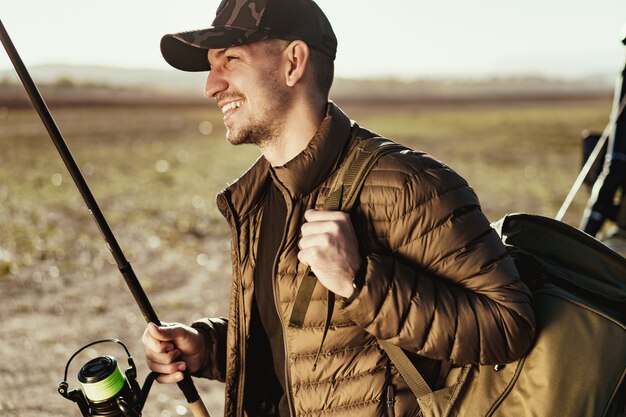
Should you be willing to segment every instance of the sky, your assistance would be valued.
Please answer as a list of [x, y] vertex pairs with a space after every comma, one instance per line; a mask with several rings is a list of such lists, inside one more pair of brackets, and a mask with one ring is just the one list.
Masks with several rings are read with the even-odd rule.
[[[616, 75], [623, 69], [626, 47], [620, 43], [626, 22], [626, 0], [438, 0], [316, 0], [331, 22], [339, 40], [336, 74], [341, 77], [358, 78], [376, 77], [419, 78], [469, 78], [534, 75], [571, 78], [600, 75]], [[1, 0], [0, 17], [27, 67], [43, 64], [101, 65], [134, 68], [168, 69], [159, 52], [159, 41], [162, 34], [209, 27], [220, 0], [106, 0]], [[0, 49], [0, 70], [12, 67], [4, 51]]]

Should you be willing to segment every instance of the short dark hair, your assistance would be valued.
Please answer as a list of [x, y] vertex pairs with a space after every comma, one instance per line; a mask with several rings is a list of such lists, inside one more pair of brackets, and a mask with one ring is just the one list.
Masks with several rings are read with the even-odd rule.
[[[312, 71], [312, 78], [316, 91], [323, 100], [328, 100], [330, 88], [331, 88], [334, 78], [334, 62], [329, 56], [314, 48], [309, 48], [309, 64]], [[281, 53], [290, 42], [290, 41], [275, 38], [271, 38], [260, 42], [266, 42], [268, 52], [277, 55]]]
[[313, 79], [318, 91], [326, 101], [328, 98], [330, 89], [334, 79], [334, 62], [330, 57], [318, 50], [310, 48], [309, 63], [313, 72], [312, 73]]

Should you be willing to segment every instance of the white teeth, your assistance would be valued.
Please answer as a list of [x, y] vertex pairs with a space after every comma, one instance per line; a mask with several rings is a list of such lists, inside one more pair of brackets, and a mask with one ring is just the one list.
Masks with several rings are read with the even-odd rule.
[[224, 114], [228, 111], [234, 108], [237, 108], [241, 106], [241, 102], [237, 101], [233, 101], [225, 105], [221, 108], [222, 113]]

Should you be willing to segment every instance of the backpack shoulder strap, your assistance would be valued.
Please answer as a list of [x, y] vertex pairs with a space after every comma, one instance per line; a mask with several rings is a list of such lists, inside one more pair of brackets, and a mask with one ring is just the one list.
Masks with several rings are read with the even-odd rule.
[[[352, 149], [346, 158], [335, 177], [323, 206], [323, 210], [347, 212], [351, 210], [364, 183], [366, 176], [379, 158], [386, 154], [408, 149], [391, 141], [380, 137], [374, 137], [363, 140]], [[317, 281], [316, 277], [310, 273], [310, 267], [308, 267], [297, 293], [289, 323], [289, 327], [301, 328]]]
[[387, 341], [382, 340], [378, 340], [378, 344], [382, 347], [394, 365], [417, 399], [421, 399], [433, 392], [419, 372], [415, 367], [406, 354], [401, 348]]
[[364, 139], [364, 140], [354, 147], [342, 165], [332, 184], [326, 200], [323, 206], [323, 210], [338, 210], [346, 212], [351, 210], [362, 187], [368, 174], [378, 160], [384, 155], [395, 152], [407, 150], [407, 148], [384, 138], [378, 137]]

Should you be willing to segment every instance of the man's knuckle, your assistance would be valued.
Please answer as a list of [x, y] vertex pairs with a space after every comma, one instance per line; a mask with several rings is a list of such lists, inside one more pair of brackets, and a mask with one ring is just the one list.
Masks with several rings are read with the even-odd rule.
[[312, 256], [312, 259], [316, 262], [322, 262], [327, 256], [329, 249], [328, 245], [327, 247], [320, 247], [316, 248]]

